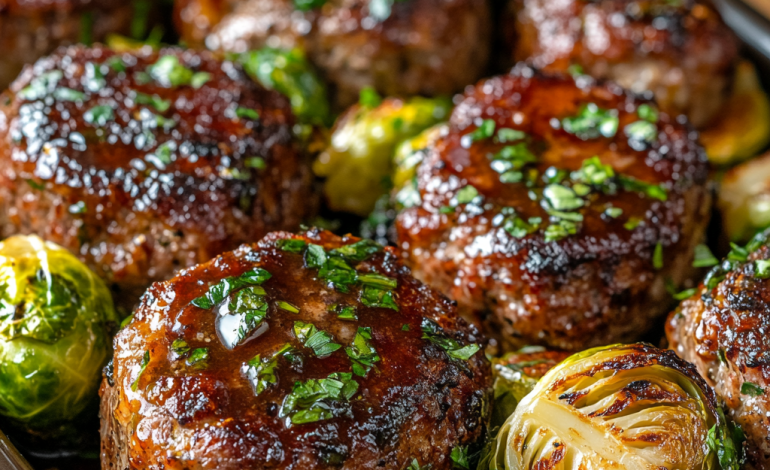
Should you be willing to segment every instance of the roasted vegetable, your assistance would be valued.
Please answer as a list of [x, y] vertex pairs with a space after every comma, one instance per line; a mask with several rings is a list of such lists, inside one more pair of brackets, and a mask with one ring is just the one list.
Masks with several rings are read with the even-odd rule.
[[754, 156], [770, 143], [770, 101], [761, 86], [754, 66], [748, 61], [739, 62], [735, 75], [732, 92], [719, 117], [715, 123], [701, 132], [701, 141], [706, 149], [710, 161], [719, 165], [733, 164]]
[[319, 157], [314, 166], [316, 174], [327, 178], [324, 189], [325, 195], [332, 209], [363, 215], [369, 214], [378, 198], [388, 190], [393, 166], [394, 151], [401, 142], [446, 119], [451, 105], [448, 100], [438, 99], [414, 98], [407, 100], [392, 98], [386, 99], [380, 103], [364, 94], [361, 103], [350, 108], [335, 124], [328, 148]]
[[248, 52], [241, 55], [239, 59], [247, 73], [266, 88], [276, 90], [289, 98], [293, 112], [301, 122], [323, 126], [330, 125], [330, 113], [326, 87], [316, 74], [300, 49], [285, 50], [266, 47], [261, 49]]
[[492, 453], [483, 458], [479, 469], [561, 469], [584, 468], [652, 470], [661, 468], [687, 470], [717, 468], [717, 461], [727, 448], [735, 449], [723, 417], [719, 413], [713, 392], [690, 364], [680, 359], [672, 352], [641, 344], [596, 348], [573, 355], [547, 373], [518, 406], [499, 432]]
[[69, 252], [58, 246], [34, 236], [14, 236], [0, 243], [0, 413], [33, 434], [50, 437], [64, 435], [68, 430], [67, 424], [95, 400], [102, 369], [108, 359], [111, 349], [111, 333], [118, 323], [110, 294], [103, 282]]
[[725, 174], [719, 194], [718, 205], [723, 218], [723, 226], [726, 234], [731, 241], [740, 242], [747, 240], [760, 229], [770, 226], [770, 152], [734, 168]]

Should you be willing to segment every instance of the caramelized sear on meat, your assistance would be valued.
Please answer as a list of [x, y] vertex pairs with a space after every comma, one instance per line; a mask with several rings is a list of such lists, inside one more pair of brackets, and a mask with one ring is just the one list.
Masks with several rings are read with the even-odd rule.
[[768, 239], [769, 231], [760, 234], [744, 248], [735, 246], [724, 261], [712, 269], [698, 289], [669, 316], [666, 332], [670, 347], [680, 356], [695, 365], [700, 373], [724, 401], [733, 420], [741, 426], [746, 436], [749, 464], [756, 469], [770, 469], [770, 369], [770, 249]]
[[614, 84], [595, 84], [587, 77], [546, 76], [520, 66], [510, 74], [485, 80], [466, 92], [450, 118], [448, 129], [441, 130], [425, 150], [412, 184], [405, 185], [395, 198], [405, 204], [396, 221], [398, 244], [418, 278], [458, 301], [463, 309], [485, 316], [490, 331], [500, 335], [507, 348], [537, 343], [571, 351], [640, 337], [670, 304], [665, 284], [680, 286], [690, 278], [692, 254], [708, 222], [711, 199], [706, 187], [707, 169], [705, 156], [688, 125], [679, 123], [647, 101], [641, 101]]
[[485, 0], [333, 0], [323, 1], [291, 0], [177, 0], [175, 4], [178, 28], [183, 39], [193, 45], [205, 45], [211, 49], [229, 52], [240, 52], [265, 46], [289, 48], [300, 46], [332, 87], [338, 107], [344, 108], [355, 102], [362, 88], [369, 86], [384, 94], [396, 96], [421, 95], [451, 95], [482, 76], [486, 67], [491, 43], [489, 7]]
[[597, 78], [608, 78], [637, 93], [651, 91], [662, 109], [672, 115], [685, 113], [696, 127], [703, 127], [716, 117], [727, 94], [738, 51], [738, 41], [713, 8], [707, 2], [655, 0], [578, 0], [567, 2], [555, 2], [551, 0], [509, 0], [507, 13], [503, 18], [502, 26], [514, 61], [526, 61], [545, 71], [581, 70]]
[[455, 452], [473, 452], [485, 432], [491, 392], [491, 368], [481, 349], [479, 334], [456, 315], [455, 304], [414, 279], [392, 251], [373, 242], [314, 230], [301, 235], [274, 232], [255, 245], [246, 245], [181, 273], [169, 281], [152, 285], [132, 321], [116, 336], [114, 363], [102, 385], [102, 469], [243, 469], [247, 468], [314, 469], [409, 468], [452, 469]]
[[276, 229], [295, 229], [312, 207], [310, 165], [292, 135], [293, 118], [286, 98], [252, 83], [235, 64], [214, 59], [210, 54], [168, 48], [157, 53], [115, 54], [108, 49], [72, 47], [29, 66], [0, 100], [0, 237], [32, 232], [69, 249], [112, 286], [118, 303], [131, 309], [151, 282], [169, 278], [178, 269], [194, 265]]
[[139, 12], [135, 12], [136, 2], [113, 0], [1, 0], [0, 5], [0, 49], [3, 53], [0, 63], [0, 89], [4, 89], [14, 80], [25, 64], [32, 63], [41, 57], [54, 51], [57, 47], [82, 42], [101, 41], [110, 33], [126, 34], [130, 32], [132, 21]]

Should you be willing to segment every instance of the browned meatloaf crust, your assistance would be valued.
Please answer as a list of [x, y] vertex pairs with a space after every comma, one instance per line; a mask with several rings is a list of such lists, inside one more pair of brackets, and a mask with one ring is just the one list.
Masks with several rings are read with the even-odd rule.
[[[489, 410], [491, 371], [476, 330], [457, 317], [454, 303], [414, 279], [390, 249], [349, 237], [340, 238], [328, 232], [311, 231], [304, 234], [272, 233], [256, 244], [244, 246], [181, 273], [169, 281], [152, 285], [131, 323], [116, 335], [113, 371], [102, 384], [102, 468], [106, 470], [145, 469], [367, 469], [404, 469], [416, 460], [421, 469], [448, 470], [454, 467], [450, 454], [460, 446], [472, 454], [484, 434]], [[248, 306], [265, 309], [263, 322], [246, 328], [245, 339], [230, 349], [224, 345], [234, 327], [224, 326], [243, 311], [233, 304], [250, 289], [260, 297]], [[295, 391], [316, 379], [333, 379], [349, 394], [301, 400], [295, 409], [288, 404]], [[307, 346], [311, 341], [297, 334], [297, 322], [309, 322], [335, 346], [329, 354]], [[237, 292], [212, 299], [213, 309], [194, 300], [225, 280]], [[329, 264], [356, 269], [359, 282], [332, 284]], [[233, 280], [257, 269], [265, 270], [271, 277], [247, 288]], [[249, 366], [274, 363], [260, 389]], [[197, 348], [207, 348], [206, 363], [191, 361]], [[300, 411], [317, 406], [320, 416], [300, 418]], [[328, 260], [323, 270], [316, 269], [320, 249]], [[345, 319], [338, 316], [348, 307], [354, 312]], [[359, 358], [364, 369], [355, 369], [353, 358]], [[180, 339], [189, 350], [180, 354]], [[360, 344], [362, 332], [370, 337]]]
[[[312, 209], [310, 166], [292, 135], [293, 118], [286, 98], [252, 83], [235, 64], [214, 59], [210, 54], [168, 48], [157, 53], [116, 55], [107, 48], [66, 48], [26, 69], [0, 101], [0, 238], [17, 233], [34, 233], [68, 248], [113, 286], [117, 301], [130, 309], [151, 282], [171, 277], [176, 270], [194, 265], [245, 242], [254, 241], [272, 229], [294, 229]], [[180, 76], [152, 68], [159, 60]], [[182, 84], [195, 71], [195, 83]], [[160, 81], [149, 74], [154, 70]]]

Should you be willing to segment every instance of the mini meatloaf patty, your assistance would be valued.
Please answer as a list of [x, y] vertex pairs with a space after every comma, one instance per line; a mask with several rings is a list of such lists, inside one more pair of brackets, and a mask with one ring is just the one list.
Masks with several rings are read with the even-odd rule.
[[0, 58], [0, 89], [4, 89], [14, 80], [25, 64], [33, 63], [39, 58], [54, 51], [57, 47], [84, 41], [101, 41], [110, 33], [128, 34], [135, 14], [135, 2], [115, 0], [5, 0], [0, 3], [0, 48], [3, 52]]
[[701, 286], [670, 315], [666, 330], [669, 346], [680, 356], [695, 365], [700, 373], [724, 401], [734, 421], [741, 426], [747, 438], [749, 463], [753, 469], [770, 469], [770, 400], [768, 396], [770, 384], [770, 287], [770, 250], [768, 246], [768, 232], [759, 235], [744, 249], [733, 249], [728, 258], [710, 272]]
[[299, 1], [287, 0], [176, 0], [177, 22], [182, 37], [191, 44], [203, 44], [212, 49], [229, 52], [243, 52], [249, 49], [264, 47], [301, 47], [331, 86], [338, 106], [344, 107], [356, 102], [360, 89], [369, 86], [386, 95], [400, 96], [417, 95], [451, 95], [484, 75], [490, 50], [491, 32], [488, 1], [482, 0], [418, 0], [398, 1], [360, 0]]
[[401, 189], [396, 198], [406, 205], [396, 219], [398, 244], [417, 278], [444, 292], [467, 311], [477, 312], [490, 323], [490, 333], [500, 334], [510, 348], [535, 343], [570, 350], [638, 338], [666, 311], [670, 301], [665, 284], [680, 285], [690, 278], [692, 253], [709, 219], [710, 194], [706, 187], [707, 169], [705, 156], [690, 127], [657, 110], [654, 103], [640, 100], [614, 84], [595, 84], [587, 77], [545, 76], [521, 66], [508, 75], [492, 78], [467, 91], [451, 116], [449, 124], [419, 155], [423, 155], [412, 184]]
[[0, 99], [0, 237], [33, 233], [68, 248], [113, 286], [119, 303], [135, 306], [142, 292], [154, 281], [170, 278], [176, 270], [195, 265], [247, 241], [258, 239], [272, 229], [295, 229], [312, 204], [309, 165], [292, 136], [293, 117], [285, 97], [254, 84], [232, 62], [220, 62], [207, 53], [166, 49], [157, 53], [116, 55], [108, 49], [72, 47], [28, 67]]
[[672, 115], [685, 113], [696, 127], [702, 127], [715, 118], [727, 94], [738, 51], [738, 41], [711, 6], [691, 0], [677, 1], [579, 0], [564, 2], [549, 0], [509, 0], [508, 11], [502, 23], [511, 51], [511, 60], [527, 61], [541, 70], [566, 72], [570, 67], [579, 66], [587, 73], [597, 78], [608, 78], [637, 93], [652, 91], [662, 109]]
[[131, 468], [176, 470], [269, 468], [282, 469], [403, 469], [416, 462], [417, 468], [454, 469], [451, 456], [458, 448], [473, 454], [485, 432], [490, 397], [491, 371], [476, 330], [457, 317], [454, 303], [414, 279], [389, 247], [385, 249], [373, 242], [313, 230], [300, 236], [274, 232], [255, 245], [244, 245], [149, 289], [131, 323], [116, 336], [114, 362], [102, 386], [102, 469], [118, 470]]

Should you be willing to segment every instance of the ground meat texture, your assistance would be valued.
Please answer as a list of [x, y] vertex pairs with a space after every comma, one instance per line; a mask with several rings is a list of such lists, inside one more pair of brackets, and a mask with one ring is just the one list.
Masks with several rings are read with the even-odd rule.
[[11, 0], [0, 2], [0, 50], [4, 51], [0, 63], [0, 89], [4, 89], [14, 80], [25, 64], [32, 63], [41, 57], [54, 51], [57, 47], [84, 41], [102, 41], [109, 33], [128, 34], [134, 14], [133, 3], [114, 0], [58, 0], [54, 2], [46, 0]]
[[301, 47], [331, 86], [338, 107], [345, 107], [356, 101], [361, 88], [372, 86], [385, 95], [399, 96], [420, 95], [451, 95], [479, 78], [484, 74], [490, 47], [491, 35], [488, 3], [482, 0], [410, 0], [398, 2], [384, 2], [377, 0], [330, 0], [318, 8], [304, 12], [296, 9], [292, 0], [244, 0], [238, 1], [178, 0], [176, 4], [177, 22], [182, 37], [190, 44], [204, 44], [211, 49], [232, 52], [240, 52], [261, 47]]
[[593, 77], [613, 79], [623, 86], [638, 93], [651, 90], [662, 108], [673, 115], [685, 113], [696, 127], [702, 127], [716, 117], [727, 93], [738, 50], [738, 41], [711, 6], [689, 0], [678, 2], [609, 0], [556, 2], [548, 0], [510, 0], [502, 25], [511, 52], [509, 57], [516, 61], [529, 60], [535, 67], [550, 71], [566, 71], [576, 64]]
[[475, 312], [508, 349], [530, 344], [541, 344], [567, 350], [636, 339], [664, 314], [670, 301], [665, 285], [679, 286], [691, 277], [691, 257], [709, 219], [710, 195], [706, 188], [707, 168], [705, 156], [689, 126], [656, 111], [654, 103], [642, 101], [613, 84], [596, 85], [590, 79], [540, 75], [521, 66], [508, 75], [492, 78], [467, 91], [451, 115], [448, 128], [425, 150], [412, 187], [401, 189], [396, 199], [410, 202], [396, 217], [397, 244], [417, 277], [455, 299], [466, 312]]
[[293, 118], [286, 98], [252, 83], [234, 63], [216, 61], [210, 54], [168, 49], [156, 53], [115, 55], [109, 49], [75, 47], [63, 50], [27, 68], [0, 100], [0, 236], [35, 233], [70, 250], [112, 286], [118, 304], [131, 309], [151, 282], [171, 277], [176, 270], [194, 265], [242, 243], [257, 239], [273, 229], [295, 229], [312, 208], [311, 179], [308, 162], [292, 136]]
[[[102, 469], [241, 469], [245, 468], [318, 469], [407, 468], [415, 459], [422, 468], [453, 469], [452, 450], [461, 447], [472, 454], [483, 436], [489, 408], [491, 373], [477, 330], [457, 317], [454, 303], [414, 279], [392, 251], [373, 243], [313, 230], [301, 235], [274, 232], [256, 244], [243, 246], [151, 287], [130, 324], [116, 336], [114, 364], [102, 387]], [[319, 379], [317, 386], [330, 391], [335, 377], [340, 395], [303, 395], [297, 391]], [[341, 280], [330, 268], [354, 273], [351, 282]], [[245, 331], [234, 343], [234, 318]], [[259, 312], [257, 323], [247, 324], [244, 314]], [[315, 333], [300, 333], [303, 324], [312, 324]], [[203, 354], [194, 351], [205, 348], [206, 361], [194, 361]], [[249, 303], [240, 303], [244, 294], [254, 295]], [[261, 278], [243, 283], [244, 275]], [[208, 293], [211, 303], [200, 304]], [[296, 407], [288, 406], [300, 394]], [[213, 287], [226, 282], [230, 288]]]
[[685, 301], [670, 315], [666, 330], [669, 346], [680, 356], [695, 365], [700, 373], [724, 401], [731, 417], [741, 426], [746, 436], [749, 462], [755, 469], [770, 469], [770, 401], [768, 397], [770, 370], [770, 284], [766, 261], [770, 256], [766, 232], [762, 237], [762, 246], [748, 256], [734, 250], [728, 261], [713, 269], [694, 295]]

